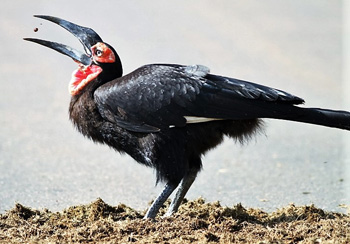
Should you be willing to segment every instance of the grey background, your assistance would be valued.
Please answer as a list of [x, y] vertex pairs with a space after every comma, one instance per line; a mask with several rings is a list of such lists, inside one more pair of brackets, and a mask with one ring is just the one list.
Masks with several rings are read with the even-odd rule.
[[[346, 106], [347, 83], [342, 81], [342, 2], [317, 0], [303, 1], [279, 1], [275, 0], [259, 1], [196, 1], [192, 0], [172, 1], [61, 1], [14, 1], [4, 0], [0, 9], [0, 204], [0, 213], [10, 209], [17, 202], [36, 208], [48, 208], [55, 211], [74, 205], [88, 203], [100, 197], [108, 203], [114, 205], [121, 202], [141, 210], [146, 209], [150, 200], [156, 197], [162, 186], [155, 187], [155, 176], [152, 170], [137, 164], [128, 155], [120, 155], [106, 146], [96, 145], [76, 132], [68, 119], [69, 95], [67, 91], [68, 82], [76, 64], [66, 57], [53, 51], [22, 40], [23, 37], [36, 37], [63, 43], [82, 50], [80, 43], [62, 28], [43, 20], [32, 18], [33, 13], [57, 16], [94, 29], [107, 42], [117, 50], [123, 62], [125, 74], [144, 64], [159, 63], [202, 64], [210, 67], [212, 73], [248, 80], [284, 90], [304, 98], [307, 106], [349, 110], [350, 106]], [[219, 200], [223, 205], [231, 206], [240, 202], [247, 207], [258, 207], [270, 211], [293, 202], [297, 204], [314, 204], [327, 210], [344, 211], [338, 204], [349, 204], [349, 132], [290, 122], [266, 120], [266, 131], [246, 145], [239, 145], [229, 139], [203, 159], [204, 167], [186, 198], [193, 199], [202, 196], [209, 201]], [[32, 31], [35, 27], [39, 28], [39, 32]]]

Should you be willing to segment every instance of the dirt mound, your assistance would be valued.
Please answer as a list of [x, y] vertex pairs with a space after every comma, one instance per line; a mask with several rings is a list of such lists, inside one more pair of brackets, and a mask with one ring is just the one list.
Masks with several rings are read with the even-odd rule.
[[264, 243], [293, 243], [297, 242], [312, 243], [350, 243], [350, 215], [326, 212], [313, 206], [304, 206], [298, 207], [291, 205], [272, 213], [267, 213], [257, 209], [247, 209], [239, 204], [231, 208], [221, 206], [218, 202], [212, 203], [207, 203], [202, 199], [185, 202], [181, 207], [178, 214], [173, 217], [165, 218], [158, 218], [154, 220], [142, 220], [143, 213], [138, 212], [122, 204], [113, 207], [98, 199], [89, 205], [73, 206], [61, 212], [54, 213], [47, 210], [40, 211], [31, 209], [18, 204], [11, 210], [0, 216], [0, 243], [125, 243], [129, 242], [142, 243], [235, 243], [243, 242]]

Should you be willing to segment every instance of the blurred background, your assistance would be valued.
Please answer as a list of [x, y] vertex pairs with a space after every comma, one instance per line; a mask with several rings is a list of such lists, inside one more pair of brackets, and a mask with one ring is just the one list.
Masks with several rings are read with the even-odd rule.
[[[284, 90], [305, 99], [305, 106], [350, 110], [348, 73], [346, 69], [348, 48], [344, 44], [347, 39], [347, 4], [340, 1], [314, 0], [305, 1], [251, 0], [237, 1], [183, 0], [167, 2], [159, 0], [149, 1], [69, 1], [65, 0], [43, 1], [18, 1], [2, 0], [0, 12], [0, 151], [0, 213], [12, 208], [16, 202], [35, 208], [46, 208], [57, 211], [72, 205], [89, 203], [99, 197], [111, 205], [115, 205], [121, 202], [143, 211], [162, 189], [162, 185], [155, 186], [155, 176], [154, 171], [136, 163], [128, 155], [120, 155], [107, 147], [95, 144], [76, 132], [68, 118], [68, 106], [70, 98], [67, 87], [72, 72], [77, 66], [72, 60], [51, 50], [22, 40], [23, 37], [35, 37], [66, 44], [82, 50], [78, 40], [62, 28], [45, 20], [33, 18], [33, 14], [53, 15], [93, 29], [108, 43], [116, 49], [122, 60], [126, 74], [142, 65], [152, 63], [202, 64], [210, 67], [212, 73], [251, 81]], [[331, 211], [346, 211], [341, 206], [350, 203], [350, 148], [349, 132], [292, 122], [266, 120], [266, 131], [246, 145], [240, 145], [228, 140], [204, 157], [202, 170], [187, 196], [188, 200], [203, 197], [208, 201], [219, 201], [224, 205], [231, 206], [240, 202], [246, 207], [258, 207], [269, 212], [293, 202], [297, 204], [312, 204]]]

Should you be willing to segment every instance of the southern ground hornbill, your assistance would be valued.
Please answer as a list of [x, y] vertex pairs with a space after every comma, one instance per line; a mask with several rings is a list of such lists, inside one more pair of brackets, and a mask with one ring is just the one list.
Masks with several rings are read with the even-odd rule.
[[350, 130], [350, 113], [345, 111], [337, 111], [315, 108], [303, 108], [295, 105], [304, 103], [303, 99], [283, 91], [249, 82], [211, 74], [206, 66], [199, 65], [153, 64], [144, 66], [127, 75], [122, 76], [122, 66], [117, 52], [109, 45], [103, 41], [95, 31], [55, 17], [40, 15], [36, 17], [51, 21], [66, 29], [78, 38], [83, 45], [86, 54], [65, 45], [53, 42], [30, 38], [24, 39], [46, 46], [70, 57], [80, 65], [73, 74], [68, 88], [72, 96], [69, 108], [70, 119], [81, 133], [94, 141], [106, 144], [120, 152], [126, 152], [138, 162], [156, 169], [157, 180], [165, 183], [164, 189], [149, 208], [145, 218], [154, 218], [163, 204], [173, 191], [178, 188], [166, 215], [168, 216], [177, 211], [180, 204], [202, 166], [201, 157], [205, 152], [221, 143], [225, 135], [240, 141], [247, 140], [262, 128], [261, 118], [271, 118], [302, 122]]

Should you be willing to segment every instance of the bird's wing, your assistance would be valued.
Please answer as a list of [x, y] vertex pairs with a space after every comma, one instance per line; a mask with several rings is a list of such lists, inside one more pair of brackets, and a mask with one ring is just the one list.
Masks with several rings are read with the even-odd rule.
[[147, 65], [123, 77], [110, 82], [97, 89], [94, 95], [101, 115], [106, 119], [130, 131], [143, 132], [156, 132], [164, 128], [184, 126], [188, 123], [218, 119], [249, 119], [261, 117], [268, 117], [271, 104], [283, 104], [290, 105], [303, 103], [303, 100], [286, 92], [245, 81], [209, 74], [209, 68], [199, 65], [187, 66], [173, 65]]

